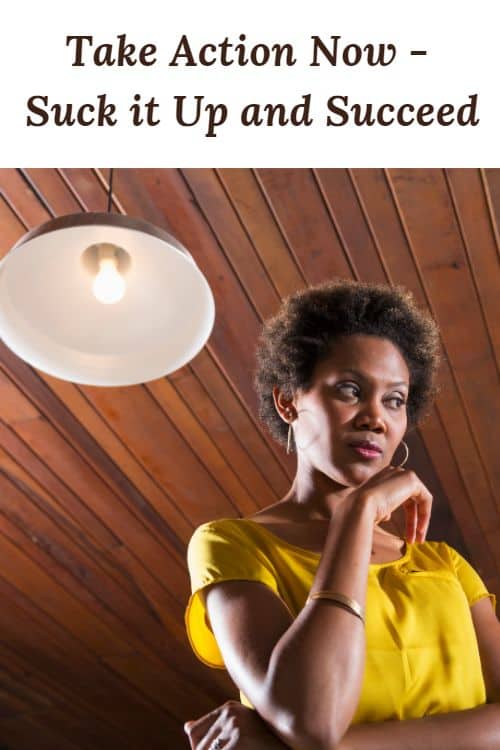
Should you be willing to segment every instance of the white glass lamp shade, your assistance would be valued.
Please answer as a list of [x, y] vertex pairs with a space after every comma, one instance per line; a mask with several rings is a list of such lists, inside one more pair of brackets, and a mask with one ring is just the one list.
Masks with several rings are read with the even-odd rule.
[[[186, 249], [168, 233], [146, 222], [117, 214], [84, 213], [57, 218], [26, 234], [0, 263], [0, 335], [6, 345], [25, 361], [50, 375], [76, 383], [103, 386], [125, 386], [149, 381], [175, 371], [194, 357], [205, 344], [213, 328], [215, 309], [212, 293], [207, 281]], [[117, 252], [110, 271], [115, 286], [111, 293], [105, 289], [101, 301], [96, 296], [96, 276], [99, 270], [95, 249], [104, 247]], [[116, 283], [120, 288], [116, 295]]]

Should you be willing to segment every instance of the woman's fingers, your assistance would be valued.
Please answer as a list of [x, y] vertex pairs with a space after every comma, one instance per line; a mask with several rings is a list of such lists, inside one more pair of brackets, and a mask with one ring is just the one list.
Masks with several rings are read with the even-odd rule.
[[[423, 542], [426, 536], [430, 520], [432, 504], [432, 495], [414, 472], [401, 469], [397, 469], [385, 476], [380, 475], [375, 485], [370, 489], [372, 501], [376, 504], [377, 522], [383, 520], [395, 510], [399, 505], [403, 506], [405, 517], [405, 535], [408, 543]], [[369, 483], [364, 488], [365, 493]], [[389, 507], [390, 513], [386, 514]]]
[[218, 720], [209, 728], [207, 733], [200, 739], [194, 750], [211, 750], [213, 743], [218, 739], [223, 740], [222, 748], [227, 748], [227, 742], [225, 741], [224, 730], [224, 723], [219, 715]]
[[417, 508], [416, 537], [416, 541], [421, 542], [425, 541], [426, 536], [430, 521], [432, 506], [432, 495], [422, 482], [418, 479], [418, 489], [414, 497]]
[[416, 495], [411, 497], [404, 505], [406, 517], [406, 534], [408, 542], [424, 542], [426, 537], [430, 521], [432, 506], [432, 496], [423, 484], [420, 481]]
[[413, 543], [415, 541], [418, 521], [417, 518], [417, 504], [413, 499], [409, 499], [404, 505], [405, 516], [406, 522], [406, 538], [409, 543]]
[[418, 517], [416, 531], [416, 540], [420, 542], [425, 541], [431, 517], [432, 503], [432, 497], [429, 492], [428, 495], [423, 502], [418, 504]]
[[217, 721], [224, 709], [224, 705], [220, 706], [196, 720], [189, 721], [184, 724], [184, 729], [189, 738], [192, 750], [196, 750], [200, 742]]

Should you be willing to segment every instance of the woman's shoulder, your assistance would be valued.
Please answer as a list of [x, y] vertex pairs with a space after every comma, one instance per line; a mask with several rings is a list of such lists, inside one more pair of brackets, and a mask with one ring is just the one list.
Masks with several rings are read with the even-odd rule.
[[278, 532], [277, 537], [283, 529], [291, 529], [293, 534], [293, 529], [303, 528], [304, 524], [293, 523], [295, 520], [282, 500], [274, 504], [261, 509], [252, 515], [241, 517], [225, 517], [211, 520], [203, 523], [195, 529], [193, 536], [206, 534], [213, 535], [235, 535], [254, 540], [261, 535], [259, 531]]
[[225, 518], [214, 519], [200, 524], [194, 531], [188, 545], [188, 550], [194, 546], [207, 545], [222, 547], [234, 547], [241, 551], [244, 548], [261, 549], [261, 537], [260, 533], [261, 525], [249, 519], [240, 517], [223, 517]]
[[220, 538], [222, 539], [241, 534], [242, 528], [240, 521], [245, 520], [238, 517], [222, 517], [224, 518], [213, 519], [202, 523], [195, 528], [191, 537], [190, 542], [198, 538], [208, 537], [214, 539]]

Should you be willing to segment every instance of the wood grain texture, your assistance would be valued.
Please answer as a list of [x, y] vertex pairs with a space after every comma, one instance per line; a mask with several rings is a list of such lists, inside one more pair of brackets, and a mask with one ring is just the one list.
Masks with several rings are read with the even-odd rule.
[[[212, 287], [216, 304], [215, 328], [205, 348], [189, 363], [167, 377], [128, 388], [100, 388], [67, 383], [29, 367], [0, 342], [0, 598], [0, 745], [12, 750], [127, 750], [188, 747], [181, 726], [238, 693], [225, 670], [209, 670], [197, 661], [188, 644], [183, 619], [189, 593], [185, 548], [196, 526], [213, 518], [247, 516], [278, 501], [289, 489], [295, 465], [259, 422], [253, 383], [255, 345], [263, 321], [275, 313], [284, 297], [303, 287], [335, 277], [403, 285], [436, 317], [441, 329], [443, 356], [438, 399], [427, 420], [409, 438], [411, 464], [435, 496], [430, 538], [447, 540], [472, 561], [491, 590], [500, 595], [499, 440], [498, 388], [500, 324], [498, 256], [500, 244], [500, 170], [313, 169], [125, 170], [115, 171], [113, 211], [146, 219], [173, 233], [187, 247]], [[109, 169], [0, 169], [0, 257], [4, 256], [24, 232], [53, 217], [75, 212], [105, 210]], [[395, 516], [392, 529], [401, 528], [401, 519]]]

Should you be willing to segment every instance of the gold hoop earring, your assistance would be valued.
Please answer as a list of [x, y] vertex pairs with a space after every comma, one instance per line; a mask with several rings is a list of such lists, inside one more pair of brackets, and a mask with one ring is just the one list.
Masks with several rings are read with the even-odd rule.
[[401, 443], [404, 448], [405, 452], [405, 456], [400, 464], [398, 464], [396, 468], [402, 468], [406, 463], [409, 457], [409, 449], [407, 443], [403, 440], [402, 439]]

